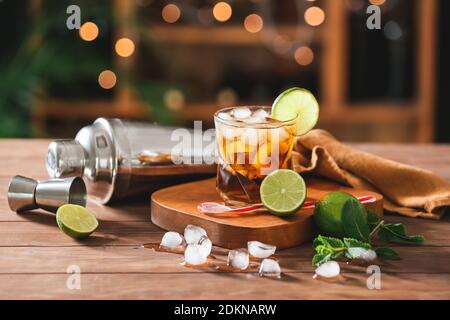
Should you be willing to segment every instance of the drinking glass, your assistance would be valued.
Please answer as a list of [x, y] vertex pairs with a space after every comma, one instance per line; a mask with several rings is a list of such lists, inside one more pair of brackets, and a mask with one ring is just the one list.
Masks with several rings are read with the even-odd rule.
[[[274, 170], [288, 167], [296, 136], [296, 118], [286, 121], [280, 121], [270, 118], [271, 107], [234, 107], [222, 109], [216, 112], [214, 116], [218, 154], [218, 164], [216, 186], [218, 193], [227, 205], [244, 205], [260, 202], [259, 188], [263, 179]], [[250, 110], [251, 114], [245, 118], [241, 114], [239, 118], [232, 117], [234, 111], [245, 108], [246, 114]]]

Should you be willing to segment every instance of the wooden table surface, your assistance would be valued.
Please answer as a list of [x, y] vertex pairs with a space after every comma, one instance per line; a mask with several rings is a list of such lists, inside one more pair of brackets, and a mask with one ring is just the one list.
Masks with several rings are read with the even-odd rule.
[[[310, 264], [313, 252], [310, 244], [278, 252], [278, 258], [285, 275], [279, 280], [260, 277], [253, 273], [233, 273], [219, 272], [209, 269], [190, 269], [180, 265], [183, 256], [167, 253], [157, 252], [140, 246], [144, 243], [159, 242], [164, 232], [150, 222], [149, 200], [117, 204], [110, 207], [89, 202], [88, 206], [98, 217], [100, 224], [99, 229], [88, 239], [80, 241], [69, 238], [58, 229], [54, 215], [40, 212], [17, 214], [9, 210], [6, 197], [7, 185], [12, 175], [20, 174], [41, 179], [46, 178], [44, 159], [48, 140], [0, 140], [0, 299], [347, 299], [401, 299], [450, 299], [450, 211], [442, 221], [433, 221], [405, 218], [395, 215], [387, 215], [385, 220], [405, 223], [409, 232], [424, 234], [428, 240], [421, 246], [395, 246], [403, 260], [380, 263], [381, 273], [381, 290], [369, 290], [366, 285], [368, 276], [364, 267], [341, 264], [344, 280], [336, 283], [328, 283], [312, 279], [313, 269]], [[353, 144], [357, 148], [428, 169], [450, 181], [450, 145]], [[69, 276], [67, 269], [73, 265], [79, 266], [81, 273], [81, 289], [68, 289], [66, 284]], [[214, 247], [214, 254], [222, 257], [225, 251]]]

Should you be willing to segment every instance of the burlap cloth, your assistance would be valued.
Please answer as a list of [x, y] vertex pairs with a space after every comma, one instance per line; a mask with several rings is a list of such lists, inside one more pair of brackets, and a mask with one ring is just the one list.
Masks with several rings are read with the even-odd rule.
[[316, 129], [297, 139], [292, 158], [292, 166], [295, 171], [305, 174], [309, 173], [336, 181], [342, 184], [373, 191], [380, 193], [384, 196], [384, 209], [411, 217], [419, 217], [433, 219], [439, 219], [446, 207], [450, 205], [450, 183], [442, 178], [426, 170], [403, 164], [361, 151], [356, 150], [339, 142], [327, 131]]

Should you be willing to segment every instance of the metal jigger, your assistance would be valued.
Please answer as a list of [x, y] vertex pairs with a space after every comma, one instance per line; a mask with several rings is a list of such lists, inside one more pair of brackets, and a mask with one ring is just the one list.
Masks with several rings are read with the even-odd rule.
[[7, 195], [10, 208], [14, 211], [19, 212], [32, 210], [40, 208], [48, 211], [55, 212], [61, 206], [65, 204], [74, 204], [86, 206], [86, 187], [82, 178], [78, 177], [74, 177], [63, 179], [51, 179], [40, 181], [18, 175], [12, 178], [10, 182]]

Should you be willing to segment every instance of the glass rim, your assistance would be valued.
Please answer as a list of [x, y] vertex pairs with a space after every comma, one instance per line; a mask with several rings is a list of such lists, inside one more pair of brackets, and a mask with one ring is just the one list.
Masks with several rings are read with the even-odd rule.
[[260, 123], [246, 123], [242, 121], [238, 120], [230, 120], [219, 118], [218, 114], [223, 112], [227, 112], [239, 107], [246, 107], [253, 111], [253, 110], [257, 110], [261, 109], [266, 110], [268, 109], [271, 110], [272, 106], [248, 106], [242, 105], [244, 106], [234, 106], [222, 108], [218, 110], [214, 113], [214, 120], [226, 125], [242, 128], [242, 127], [246, 127], [266, 129], [274, 129], [286, 126], [295, 124], [298, 117], [298, 113], [294, 118], [287, 120], [276, 120], [279, 122], [273, 123], [262, 122]]

